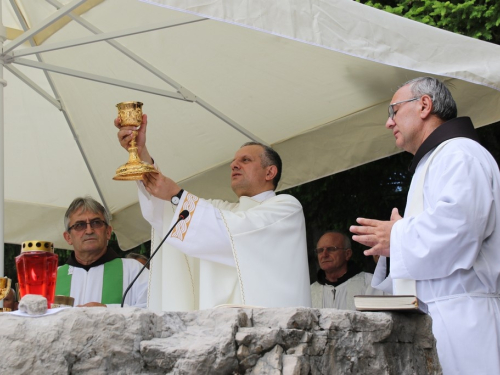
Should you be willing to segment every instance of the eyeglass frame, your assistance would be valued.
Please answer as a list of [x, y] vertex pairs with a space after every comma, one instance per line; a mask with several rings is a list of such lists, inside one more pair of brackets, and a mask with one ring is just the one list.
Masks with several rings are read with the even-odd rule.
[[390, 104], [389, 103], [388, 110], [389, 118], [392, 120], [394, 120], [394, 115], [395, 117], [396, 113], [394, 110], [394, 106], [400, 104], [417, 100], [418, 100], [422, 97], [415, 97], [410, 99], [397, 102]]
[[[347, 250], [350, 248], [344, 248], [333, 246], [327, 246], [325, 247], [319, 248], [315, 248], [314, 251], [316, 255], [318, 255], [322, 254], [325, 250], [330, 254], [331, 254], [339, 250]], [[329, 250], [327, 249], [332, 249], [334, 250]], [[318, 253], [318, 250], [322, 250], [320, 251]]]
[[[87, 221], [79, 221], [72, 225], [72, 226], [68, 227], [67, 232], [69, 232], [74, 229], [77, 232], [81, 232], [85, 230], [86, 230], [89, 225], [93, 229], [98, 229], [103, 227], [104, 226], [108, 227], [108, 223], [104, 220], [98, 218]], [[84, 224], [86, 225], [79, 230], [74, 227], [78, 225], [82, 225]], [[99, 226], [94, 226], [97, 224]]]

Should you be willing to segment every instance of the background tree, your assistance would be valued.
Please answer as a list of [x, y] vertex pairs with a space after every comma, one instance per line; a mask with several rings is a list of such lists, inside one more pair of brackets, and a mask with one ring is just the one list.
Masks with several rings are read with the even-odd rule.
[[[407, 169], [413, 157], [408, 153], [402, 153], [296, 187], [283, 192], [293, 195], [303, 204], [306, 222], [308, 253], [311, 281], [315, 281], [318, 267], [313, 249], [321, 234], [326, 230], [333, 229], [348, 232], [349, 226], [354, 224], [357, 217], [366, 217], [387, 220], [393, 207], [397, 207], [403, 216], [411, 176]], [[499, 44], [500, 40], [500, 6], [497, 0], [444, 1], [434, 0], [409, 0], [397, 1], [393, 0], [367, 1], [356, 0], [362, 3], [385, 11], [449, 31]], [[492, 153], [499, 164], [500, 158], [500, 122], [477, 130], [483, 144]], [[353, 242], [353, 260], [366, 271], [372, 272], [375, 265], [371, 257], [367, 258], [361, 252], [367, 248]]]
[[432, 26], [460, 34], [498, 44], [500, 43], [500, 6], [498, 0], [471, 0], [467, 1], [449, 0], [444, 1], [438, 0], [408, 0], [398, 1], [390, 0], [370, 1], [357, 0], [357, 1], [381, 10], [423, 23]]

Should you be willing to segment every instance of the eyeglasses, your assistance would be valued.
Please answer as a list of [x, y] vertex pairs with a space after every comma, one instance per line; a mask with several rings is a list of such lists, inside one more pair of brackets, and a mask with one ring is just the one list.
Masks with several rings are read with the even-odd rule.
[[394, 110], [394, 106], [400, 104], [413, 101], [420, 99], [420, 97], [415, 97], [410, 99], [397, 102], [390, 104], [388, 107], [389, 118], [390, 118], [393, 120], [396, 113]]
[[317, 255], [320, 255], [325, 250], [330, 254], [331, 254], [339, 250], [346, 250], [346, 248], [334, 247], [325, 247], [321, 248], [317, 248], [314, 250]]
[[100, 219], [95, 219], [88, 222], [80, 221], [76, 223], [68, 228], [68, 232], [73, 229], [78, 232], [80, 232], [86, 230], [88, 224], [93, 229], [98, 229], [108, 225], [106, 222]]

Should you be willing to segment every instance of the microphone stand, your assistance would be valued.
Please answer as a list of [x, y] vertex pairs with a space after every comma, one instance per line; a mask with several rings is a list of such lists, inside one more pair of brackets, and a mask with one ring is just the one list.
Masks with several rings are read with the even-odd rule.
[[128, 292], [131, 288], [135, 282], [144, 270], [150, 263], [150, 262], [154, 256], [156, 254], [172, 231], [181, 220], [185, 220], [189, 215], [189, 211], [187, 210], [183, 210], [179, 215], [179, 217], [175, 224], [172, 226], [166, 235], [148, 260], [143, 266], [142, 268], [131, 283], [130, 283], [128, 287], [124, 293], [122, 299], [121, 306], [123, 309], [125, 299]]

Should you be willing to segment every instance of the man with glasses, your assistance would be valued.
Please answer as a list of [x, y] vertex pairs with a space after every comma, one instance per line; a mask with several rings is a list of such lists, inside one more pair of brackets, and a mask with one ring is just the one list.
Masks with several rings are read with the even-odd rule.
[[[415, 155], [409, 171], [414, 172], [403, 219], [394, 207], [389, 222], [362, 218], [357, 219], [359, 226], [351, 226], [350, 230], [354, 233], [353, 239], [369, 247], [364, 255], [381, 255], [374, 274], [372, 285], [390, 291], [394, 286], [396, 295], [409, 289], [427, 304], [433, 323], [433, 332], [437, 341], [437, 350], [444, 374], [500, 374], [500, 180], [498, 165], [488, 151], [480, 145], [470, 117], [457, 117], [456, 104], [446, 86], [436, 78], [424, 77], [407, 82], [397, 90], [389, 107], [389, 117], [385, 126], [393, 132], [397, 146]], [[390, 273], [386, 278], [386, 259], [391, 256]]]
[[371, 287], [372, 274], [363, 272], [359, 268], [354, 262], [350, 261], [352, 254], [351, 243], [349, 238], [344, 233], [337, 231], [328, 231], [319, 239], [315, 252], [318, 258], [319, 268], [317, 275], [317, 281], [311, 285], [312, 306], [315, 308], [334, 308], [348, 310], [355, 310], [354, 299], [354, 295], [375, 294], [382, 294], [384, 293]]
[[[63, 235], [68, 244], [72, 245], [74, 250], [66, 264], [58, 268], [56, 288], [56, 295], [64, 295], [74, 297], [76, 306], [93, 307], [120, 306], [123, 293], [142, 267], [140, 263], [133, 259], [121, 259], [112, 249], [107, 246], [113, 229], [109, 224], [109, 215], [102, 205], [90, 197], [75, 198], [66, 212], [64, 219], [64, 225], [66, 230]], [[124, 305], [130, 306], [147, 307], [148, 270], [144, 270], [127, 295]]]

